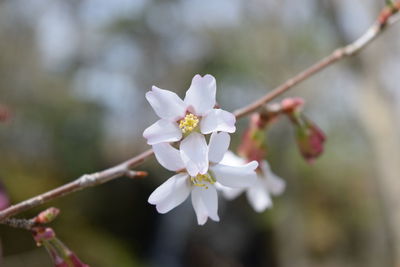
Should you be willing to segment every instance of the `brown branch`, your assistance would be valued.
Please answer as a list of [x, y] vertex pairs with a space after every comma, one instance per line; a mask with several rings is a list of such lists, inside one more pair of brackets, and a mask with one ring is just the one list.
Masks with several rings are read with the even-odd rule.
[[32, 219], [22, 219], [12, 218], [8, 218], [1, 221], [1, 224], [7, 225], [7, 226], [20, 229], [31, 230], [35, 223]]
[[120, 164], [105, 170], [91, 174], [86, 174], [75, 180], [52, 190], [19, 203], [11, 206], [8, 208], [0, 212], [0, 222], [4, 219], [50, 201], [67, 195], [85, 188], [95, 186], [125, 175], [131, 178], [134, 176], [137, 177], [142, 177], [147, 175], [147, 173], [139, 171], [140, 172], [131, 171], [130, 168], [142, 162], [151, 155], [153, 154], [153, 150], [148, 150], [133, 158]]
[[[301, 72], [273, 90], [260, 99], [248, 105], [233, 112], [238, 119], [256, 111], [266, 103], [287, 91], [296, 85], [329, 66], [338, 61], [346, 57], [352, 56], [364, 48], [382, 33], [384, 29], [398, 20], [395, 15], [400, 9], [400, 0], [397, 0], [389, 6], [385, 7], [380, 13], [374, 24], [358, 39], [354, 42], [344, 47], [338, 49], [328, 56], [319, 61], [307, 69]], [[153, 151], [150, 149], [120, 164], [105, 170], [91, 174], [84, 175], [74, 181], [14, 205], [0, 212], [0, 221], [27, 210], [47, 202], [86, 188], [105, 183], [109, 181], [122, 176], [135, 177], [142, 177], [147, 174], [143, 172], [134, 172], [129, 169], [136, 166], [148, 158], [153, 155]]]

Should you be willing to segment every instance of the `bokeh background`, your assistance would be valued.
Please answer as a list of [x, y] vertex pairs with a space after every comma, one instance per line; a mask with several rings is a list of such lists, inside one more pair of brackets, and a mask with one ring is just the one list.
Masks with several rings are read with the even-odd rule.
[[[0, 4], [0, 104], [8, 108], [11, 115], [7, 122], [0, 124], [0, 178], [14, 203], [68, 182], [83, 174], [106, 168], [149, 148], [140, 134], [157, 118], [143, 96], [153, 85], [172, 90], [183, 96], [194, 74], [212, 74], [217, 78], [217, 100], [226, 110], [233, 110], [251, 102], [337, 47], [354, 40], [369, 27], [384, 4], [384, 0], [163, 0], [34, 0], [2, 0]], [[287, 189], [283, 195], [274, 199], [274, 208], [260, 214], [254, 213], [243, 196], [230, 203], [219, 200], [220, 223], [209, 222], [201, 227], [196, 224], [194, 212], [189, 201], [165, 215], [159, 215], [147, 201], [149, 194], [170, 175], [152, 159], [137, 168], [150, 172], [149, 177], [141, 180], [121, 178], [104, 185], [77, 193], [20, 215], [28, 218], [49, 205], [62, 209], [61, 215], [52, 225], [61, 239], [91, 266], [210, 266], [328, 267], [341, 266], [356, 267], [399, 266], [400, 260], [400, 166], [399, 115], [400, 37], [398, 24], [389, 30], [358, 56], [341, 62], [294, 88], [285, 96], [300, 96], [306, 99], [306, 114], [324, 130], [328, 138], [324, 155], [311, 166], [299, 156], [289, 121], [281, 120], [268, 133], [268, 159], [274, 172], [287, 181]], [[0, 226], [3, 260], [1, 267], [41, 267], [52, 266], [44, 248], [37, 248], [29, 232]], [[248, 120], [239, 120], [231, 147], [236, 148]]]

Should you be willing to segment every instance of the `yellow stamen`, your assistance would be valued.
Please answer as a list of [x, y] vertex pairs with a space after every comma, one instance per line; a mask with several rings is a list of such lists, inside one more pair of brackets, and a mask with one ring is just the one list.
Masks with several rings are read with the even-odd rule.
[[211, 184], [213, 184], [217, 181], [209, 174], [208, 173], [204, 174], [199, 174], [195, 177], [191, 177], [191, 181], [194, 186], [205, 187], [203, 188], [208, 189], [208, 187], [205, 182], [207, 182]]
[[194, 115], [190, 113], [188, 113], [179, 123], [179, 127], [184, 134], [192, 132], [197, 126], [199, 122], [199, 119]]

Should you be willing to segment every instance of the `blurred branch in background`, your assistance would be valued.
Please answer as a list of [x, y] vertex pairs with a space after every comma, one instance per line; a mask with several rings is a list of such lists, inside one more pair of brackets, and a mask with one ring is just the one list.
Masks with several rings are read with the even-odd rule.
[[[354, 42], [344, 47], [337, 49], [330, 55], [317, 62], [309, 68], [290, 79], [260, 99], [234, 112], [237, 118], [241, 118], [255, 111], [261, 107], [266, 103], [272, 100], [303, 81], [336, 62], [346, 57], [352, 56], [365, 47], [383, 32], [384, 29], [396, 22], [398, 18], [396, 15], [400, 9], [400, 1], [396, 1], [382, 10], [374, 24], [358, 39]], [[147, 175], [143, 172], [132, 172], [130, 169], [141, 163], [153, 154], [152, 150], [148, 150], [137, 156], [111, 168], [93, 174], [85, 175], [72, 182], [45, 193], [19, 203], [8, 208], [0, 212], [0, 221], [47, 202], [80, 190], [89, 187], [104, 183], [114, 179], [125, 175], [129, 177], [141, 177]]]
[[368, 56], [363, 59], [366, 63], [360, 74], [363, 77], [365, 77], [363, 90], [359, 94], [359, 115], [360, 121], [366, 132], [372, 148], [371, 162], [376, 166], [375, 180], [374, 180], [381, 202], [383, 218], [390, 242], [389, 246], [393, 253], [393, 266], [400, 266], [400, 211], [399, 207], [400, 199], [400, 182], [399, 178], [400, 170], [400, 154], [397, 148], [400, 147], [398, 125], [395, 123], [398, 119], [395, 113], [394, 105], [388, 101], [383, 93], [385, 89], [380, 86], [378, 75], [380, 67], [381, 59], [372, 56]]

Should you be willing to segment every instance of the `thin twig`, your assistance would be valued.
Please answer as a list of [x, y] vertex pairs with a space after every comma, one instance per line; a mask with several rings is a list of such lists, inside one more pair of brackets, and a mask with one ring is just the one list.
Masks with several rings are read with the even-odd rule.
[[14, 228], [24, 229], [27, 230], [31, 230], [35, 223], [32, 219], [7, 218], [0, 223]]
[[40, 213], [34, 217], [30, 219], [16, 218], [7, 218], [4, 220], [0, 222], [2, 224], [15, 228], [23, 229], [28, 230], [32, 230], [34, 227], [43, 226], [43, 225], [51, 222], [59, 215], [60, 211], [59, 209], [52, 207], [50, 207]]
[[152, 150], [149, 150], [129, 160], [111, 168], [91, 174], [86, 174], [75, 180], [52, 190], [19, 203], [11, 206], [8, 208], [0, 212], [0, 221], [4, 219], [22, 212], [45, 203], [51, 200], [62, 197], [85, 188], [94, 186], [105, 183], [116, 178], [126, 175], [131, 178], [134, 176], [139, 177], [147, 176], [146, 172], [138, 171], [140, 172], [131, 171], [130, 168], [142, 162], [151, 155], [153, 154]]
[[[394, 16], [400, 9], [400, 0], [396, 0], [393, 4], [382, 9], [375, 23], [358, 39], [354, 42], [346, 46], [336, 50], [328, 56], [319, 61], [307, 69], [301, 72], [273, 90], [260, 99], [244, 107], [233, 112], [238, 119], [256, 111], [266, 103], [287, 91], [296, 85], [343, 58], [351, 56], [359, 52], [380, 35], [387, 26], [391, 25], [397, 21], [398, 17]], [[74, 181], [61, 186], [57, 188], [24, 201], [14, 205], [0, 212], [0, 221], [47, 202], [86, 188], [104, 183], [114, 179], [125, 175], [129, 177], [137, 176], [142, 177], [146, 174], [142, 172], [136, 172], [136, 176], [130, 169], [136, 166], [153, 155], [153, 151], [150, 149], [120, 164], [105, 170], [91, 174], [84, 175]]]

